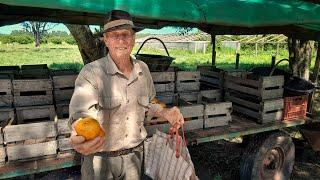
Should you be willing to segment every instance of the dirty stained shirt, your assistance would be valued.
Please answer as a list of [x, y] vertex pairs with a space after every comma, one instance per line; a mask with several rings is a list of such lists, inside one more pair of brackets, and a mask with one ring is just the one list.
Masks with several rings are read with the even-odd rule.
[[97, 60], [84, 66], [75, 82], [75, 89], [69, 105], [69, 124], [81, 117], [91, 117], [96, 118], [105, 130], [106, 145], [103, 151], [114, 151], [131, 148], [137, 146], [146, 138], [147, 134], [146, 130], [144, 127], [144, 120], [146, 111], [156, 111], [158, 107], [150, 103], [151, 99], [156, 95], [152, 78], [149, 70], [147, 66], [144, 62], [131, 58], [133, 64], [133, 68], [129, 79], [126, 78], [116, 65], [109, 54], [107, 56]]

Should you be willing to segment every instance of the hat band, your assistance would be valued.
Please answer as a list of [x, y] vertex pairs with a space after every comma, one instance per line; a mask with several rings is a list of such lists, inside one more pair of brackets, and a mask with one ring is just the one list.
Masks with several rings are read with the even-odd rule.
[[133, 22], [129, 20], [119, 19], [121, 20], [116, 20], [109, 22], [108, 23], [104, 25], [104, 31], [111, 28], [123, 25], [127, 25], [125, 24], [133, 26]]

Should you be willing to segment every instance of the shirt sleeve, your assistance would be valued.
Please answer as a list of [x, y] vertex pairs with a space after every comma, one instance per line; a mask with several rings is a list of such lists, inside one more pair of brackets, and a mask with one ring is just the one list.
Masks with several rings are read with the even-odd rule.
[[75, 88], [69, 106], [69, 123], [70, 127], [73, 122], [82, 117], [86, 117], [90, 116], [91, 117], [96, 118], [98, 110], [97, 111], [98, 97], [98, 88], [92, 72], [89, 66], [85, 66], [81, 71], [78, 76], [75, 82]]

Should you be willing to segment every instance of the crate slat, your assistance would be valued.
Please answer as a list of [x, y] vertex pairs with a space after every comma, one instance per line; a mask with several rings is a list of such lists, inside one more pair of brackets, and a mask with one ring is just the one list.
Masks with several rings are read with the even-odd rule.
[[189, 72], [187, 71], [178, 71], [177, 74], [177, 80], [178, 82], [183, 81], [191, 81], [189, 80], [199, 81], [201, 77], [200, 74], [200, 72], [198, 71]]
[[167, 105], [176, 105], [176, 95], [173, 93], [157, 93], [156, 97], [159, 101], [163, 102]]
[[204, 105], [204, 115], [207, 116], [211, 115], [224, 114], [231, 113], [232, 109], [232, 102], [222, 102], [218, 103], [209, 103]]
[[50, 137], [56, 137], [57, 135], [57, 131], [54, 122], [42, 122], [38, 123], [25, 124], [6, 126], [4, 129], [4, 138], [5, 142], [9, 143], [12, 142], [21, 141], [31, 139], [36, 139]]
[[19, 124], [22, 123], [27, 120], [37, 119], [42, 118], [46, 118], [53, 121], [56, 115], [55, 110], [53, 105], [47, 105], [45, 106], [38, 106], [22, 107], [18, 107], [16, 108], [17, 118]]
[[12, 107], [13, 102], [14, 100], [13, 95], [9, 94], [7, 95], [0, 95], [0, 107]]
[[56, 89], [52, 92], [54, 92], [54, 98], [56, 102], [63, 101], [67, 101], [71, 100], [72, 94], [73, 96], [74, 89], [67, 89], [59, 90], [61, 89]]
[[45, 95], [34, 95], [22, 96], [19, 94], [15, 94], [14, 97], [14, 106], [18, 107], [25, 106], [29, 106], [44, 105], [48, 105], [53, 104], [53, 98], [52, 91], [47, 91], [46, 90]]
[[3, 145], [0, 145], [0, 164], [4, 163], [5, 162], [6, 154], [5, 149]]
[[154, 86], [157, 93], [166, 92], [174, 92], [174, 87], [175, 89], [174, 85], [175, 86], [174, 82], [169, 82], [171, 83], [161, 84], [156, 84], [155, 82]]
[[0, 92], [6, 92], [8, 94], [13, 94], [11, 93], [12, 91], [12, 84], [11, 79], [0, 79], [0, 85], [1, 89], [0, 87]]
[[52, 82], [50, 79], [22, 79], [20, 80], [13, 80], [13, 86], [14, 92], [18, 92], [35, 91], [44, 91], [51, 90], [53, 89]]
[[5, 121], [12, 119], [14, 119], [14, 109], [12, 108], [1, 108], [0, 111], [0, 122]]
[[204, 115], [204, 105], [200, 104], [194, 104], [196, 105], [184, 106], [179, 106], [180, 111], [182, 114], [184, 118], [199, 117]]
[[220, 102], [222, 99], [222, 94], [220, 89], [215, 89], [217, 90], [204, 90], [200, 91], [201, 97], [202, 97], [202, 101], [209, 102]]
[[58, 147], [59, 151], [62, 151], [73, 150], [73, 148], [70, 142], [70, 138], [61, 138], [63, 139], [58, 139]]
[[210, 128], [214, 127], [225, 126], [229, 124], [230, 121], [231, 123], [232, 118], [230, 114], [226, 114], [228, 115], [222, 116], [211, 118], [206, 118], [205, 116], [204, 123], [204, 128]]
[[58, 118], [64, 118], [69, 117], [69, 102], [57, 102], [56, 105], [56, 113]]
[[151, 72], [151, 75], [154, 83], [161, 82], [174, 82], [175, 80], [175, 72]]
[[70, 134], [71, 133], [71, 129], [69, 128], [68, 121], [70, 120], [66, 119], [58, 119], [57, 125], [58, 135]]
[[41, 157], [49, 155], [55, 155], [57, 152], [57, 141], [51, 141], [47, 142], [35, 144], [25, 145], [20, 144], [22, 145], [9, 146], [5, 148], [7, 149], [8, 160], [11, 161], [24, 159], [37, 157]]
[[71, 87], [74, 87], [75, 85], [75, 81], [78, 75], [76, 74], [72, 74], [74, 75], [64, 75], [54, 76], [52, 77], [53, 81], [53, 85], [55, 89]]
[[185, 92], [181, 93], [178, 93], [179, 100], [179, 104], [185, 104], [186, 100], [188, 102], [196, 103], [199, 103], [201, 99], [201, 95], [200, 92]]
[[177, 82], [176, 87], [177, 85], [177, 90], [178, 92], [193, 91], [199, 91], [200, 89], [200, 82], [198, 81], [196, 82]]

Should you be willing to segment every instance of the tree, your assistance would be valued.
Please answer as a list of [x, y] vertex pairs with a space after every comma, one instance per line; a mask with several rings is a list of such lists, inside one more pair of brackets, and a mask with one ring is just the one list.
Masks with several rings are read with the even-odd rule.
[[42, 38], [50, 29], [54, 28], [57, 24], [50, 23], [46, 22], [30, 21], [27, 21], [22, 23], [23, 29], [28, 32], [33, 34], [35, 41], [35, 46], [38, 47], [40, 46]]
[[289, 37], [288, 39], [289, 59], [290, 63], [290, 67], [293, 71], [293, 75], [298, 76], [302, 78], [307, 80], [309, 79], [310, 71], [311, 60], [312, 56], [312, 52], [314, 44], [314, 41], [312, 41], [301, 39], [297, 39], [293, 37]]
[[105, 56], [107, 52], [107, 50], [103, 41], [101, 40], [100, 39], [99, 34], [102, 34], [99, 32], [93, 34], [88, 25], [79, 25], [65, 24], [76, 41], [83, 60], [84, 64], [86, 64], [96, 60]]

